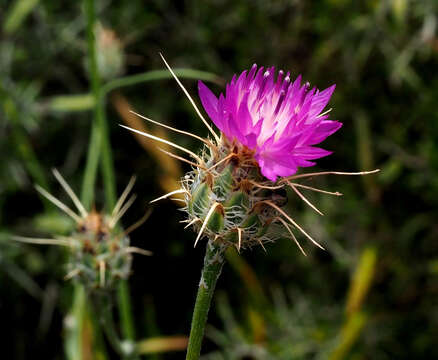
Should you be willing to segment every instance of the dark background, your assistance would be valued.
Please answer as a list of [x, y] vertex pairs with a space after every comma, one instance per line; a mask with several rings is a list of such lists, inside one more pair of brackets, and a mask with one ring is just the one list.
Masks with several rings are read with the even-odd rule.
[[[323, 89], [336, 82], [337, 87], [330, 103], [332, 118], [344, 122], [341, 130], [325, 141], [323, 147], [335, 153], [318, 161], [318, 166], [305, 171], [353, 171], [381, 168], [381, 173], [362, 178], [334, 176], [313, 179], [306, 184], [344, 193], [342, 198], [313, 193], [307, 195], [327, 215], [320, 217], [293, 195], [288, 204], [301, 224], [328, 249], [324, 253], [301, 238], [309, 257], [303, 257], [293, 243], [286, 239], [267, 245], [267, 255], [260, 247], [243, 253], [267, 299], [248, 290], [248, 278], [228, 263], [224, 268], [210, 316], [210, 327], [203, 351], [211, 359], [432, 359], [436, 353], [438, 318], [438, 228], [437, 224], [438, 178], [437, 124], [438, 74], [437, 1], [396, 0], [368, 1], [324, 0], [235, 1], [219, 0], [201, 1], [133, 0], [129, 1], [97, 1], [100, 30], [99, 64], [104, 83], [119, 77], [165, 68], [157, 52], [162, 52], [172, 67], [208, 71], [219, 77], [209, 85], [217, 95], [232, 76], [255, 63], [289, 70]], [[92, 114], [86, 99], [80, 97], [74, 105], [54, 98], [89, 93], [85, 17], [80, 2], [14, 0], [0, 3], [0, 72], [0, 308], [3, 358], [14, 359], [42, 358], [63, 360], [66, 316], [71, 303], [72, 285], [63, 281], [65, 257], [62, 248], [12, 243], [10, 234], [46, 237], [68, 232], [72, 225], [57, 211], [46, 211], [32, 184], [41, 183], [64, 202], [71, 203], [49, 171], [56, 166], [74, 189], [80, 194]], [[134, 245], [154, 251], [154, 257], [136, 256], [130, 281], [137, 339], [188, 333], [193, 304], [200, 274], [205, 242], [192, 249], [196, 234], [183, 229], [183, 214], [171, 200], [158, 203], [150, 219], [130, 237]], [[162, 184], [178, 177], [163, 170], [163, 160], [137, 143], [133, 135], [117, 126], [127, 115], [121, 98], [141, 113], [159, 121], [206, 137], [207, 132], [174, 80], [159, 80], [117, 89], [108, 94], [106, 112], [114, 155], [118, 193], [122, 191], [132, 174], [138, 175], [134, 190], [140, 197], [122, 221], [126, 227], [142, 216], [150, 200], [169, 190]], [[195, 151], [200, 145], [189, 138], [169, 133], [168, 138]], [[97, 209], [106, 205], [100, 176], [95, 191]], [[199, 104], [195, 81], [186, 78], [183, 82]], [[153, 359], [182, 359], [183, 352], [161, 355]], [[348, 306], [354, 293], [359, 299], [352, 310]], [[362, 269], [353, 282], [356, 269]]]

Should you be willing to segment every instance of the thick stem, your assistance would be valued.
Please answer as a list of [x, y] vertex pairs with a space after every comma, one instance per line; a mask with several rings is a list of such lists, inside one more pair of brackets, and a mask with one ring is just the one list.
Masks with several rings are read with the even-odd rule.
[[195, 305], [192, 321], [188, 347], [187, 351], [186, 360], [198, 360], [199, 358], [204, 332], [209, 310], [217, 281], [220, 275], [224, 262], [224, 255], [226, 248], [226, 246], [222, 244], [217, 244], [210, 240], [208, 243], [200, 282]]

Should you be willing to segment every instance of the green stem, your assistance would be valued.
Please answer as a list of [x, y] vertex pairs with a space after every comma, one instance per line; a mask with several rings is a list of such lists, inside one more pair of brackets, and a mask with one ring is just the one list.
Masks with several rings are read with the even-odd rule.
[[[105, 113], [104, 105], [99, 102], [94, 106], [94, 117], [90, 139], [81, 197], [85, 207], [89, 209], [93, 201], [94, 188], [100, 155], [102, 151], [102, 168], [106, 199], [106, 206], [111, 207], [115, 205], [116, 197], [113, 162]], [[97, 52], [95, 34], [96, 23], [95, 4], [94, 0], [84, 0], [84, 7], [87, 20], [88, 64], [89, 68], [91, 88], [94, 99], [101, 99], [102, 93], [101, 79], [100, 79], [97, 61]]]
[[119, 316], [120, 316], [122, 334], [123, 334], [124, 338], [131, 340], [135, 340], [135, 330], [133, 325], [134, 323], [132, 313], [132, 309], [131, 305], [130, 296], [129, 283], [125, 280], [121, 280], [117, 291]]
[[[97, 53], [95, 33], [96, 25], [95, 0], [84, 0], [84, 8], [87, 21], [88, 63], [89, 69], [91, 88], [92, 93], [95, 100], [94, 115], [87, 158], [82, 189], [81, 198], [83, 203], [86, 208], [90, 209], [93, 199], [96, 177], [98, 169], [100, 155], [102, 155], [101, 162], [107, 210], [112, 209], [116, 202], [116, 189], [114, 173], [112, 153], [109, 138], [109, 133], [105, 113], [104, 102], [97, 100], [101, 99], [103, 94], [97, 61]], [[121, 318], [124, 329], [133, 329], [132, 316], [128, 316], [126, 313], [131, 310], [129, 304], [129, 293], [126, 286], [121, 286], [119, 293], [123, 293], [124, 302], [119, 311], [122, 313]], [[117, 335], [111, 313], [111, 319], [106, 316], [104, 330], [110, 342], [117, 352], [121, 353], [120, 341], [116, 341]], [[110, 311], [106, 311], [107, 316]]]
[[135, 344], [133, 341], [127, 340], [122, 341], [119, 336], [113, 315], [113, 305], [111, 295], [107, 293], [95, 294], [91, 299], [94, 306], [94, 312], [99, 316], [101, 327], [106, 335], [107, 338], [112, 347], [122, 359], [130, 359], [137, 358]]
[[224, 254], [227, 246], [220, 244], [215, 244], [211, 239], [208, 243], [201, 278], [199, 285], [192, 321], [188, 347], [187, 351], [186, 360], [197, 360], [199, 359], [204, 332], [209, 310], [217, 281], [220, 275], [224, 262]]
[[106, 335], [108, 340], [113, 348], [119, 355], [123, 355], [122, 345], [119, 337], [114, 323], [114, 319], [112, 313], [112, 308], [108, 301], [102, 304], [99, 304], [95, 310], [100, 316], [101, 325]]
[[[167, 70], [153, 70], [147, 72], [115, 79], [108, 82], [102, 87], [102, 94], [103, 96], [115, 89], [134, 85], [146, 82], [160, 80], [169, 79], [173, 77], [171, 73]], [[177, 69], [173, 69], [175, 74], [179, 77], [190, 79], [209, 81], [213, 82], [219, 85], [223, 85], [223, 80], [213, 73], [202, 71], [186, 68], [179, 68]]]

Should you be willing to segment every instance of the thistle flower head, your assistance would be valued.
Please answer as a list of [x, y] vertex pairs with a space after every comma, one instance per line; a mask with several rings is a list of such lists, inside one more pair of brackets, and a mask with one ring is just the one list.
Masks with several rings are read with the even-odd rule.
[[328, 120], [328, 114], [321, 114], [335, 89], [335, 84], [320, 92], [316, 87], [311, 89], [309, 83], [301, 84], [301, 75], [291, 82], [289, 71], [286, 75], [281, 69], [276, 76], [275, 67], [265, 69], [254, 64], [250, 70], [242, 72], [239, 76], [235, 75], [226, 87], [225, 95], [220, 94], [219, 99], [209, 90], [205, 84], [199, 81], [199, 93], [203, 106], [210, 118], [232, 144], [237, 144], [251, 150], [255, 159], [260, 167], [261, 173], [270, 180], [275, 182], [278, 177], [290, 176], [297, 172], [298, 167], [308, 167], [316, 164], [311, 161], [328, 155], [332, 152], [314, 146], [335, 132], [343, 125], [339, 122]]
[[93, 210], [88, 212], [84, 207], [71, 188], [58, 171], [54, 170], [54, 174], [77, 208], [79, 214], [56, 198], [44, 189], [38, 186], [35, 187], [40, 193], [74, 220], [76, 224], [75, 228], [67, 238], [58, 236], [46, 239], [15, 236], [13, 240], [28, 243], [65, 246], [69, 249], [67, 266], [68, 272], [64, 279], [76, 279], [90, 290], [113, 290], [118, 280], [127, 278], [131, 274], [132, 253], [138, 253], [144, 255], [151, 255], [149, 251], [130, 246], [130, 241], [128, 234], [134, 230], [146, 220], [150, 213], [146, 213], [144, 217], [124, 231], [115, 226], [136, 199], [134, 194], [127, 200], [136, 178], [131, 179], [125, 190], [120, 197], [111, 214]]
[[163, 57], [164, 62], [186, 95], [204, 124], [212, 135], [213, 139], [204, 139], [196, 135], [160, 123], [140, 115], [143, 119], [182, 134], [190, 136], [203, 142], [203, 149], [197, 153], [162, 138], [121, 125], [134, 132], [183, 151], [190, 156], [192, 160], [164, 151], [170, 156], [190, 164], [194, 168], [184, 176], [180, 188], [154, 200], [158, 201], [176, 194], [184, 194], [184, 210], [187, 214], [187, 227], [192, 226], [198, 234], [194, 245], [204, 236], [212, 242], [225, 246], [234, 246], [238, 249], [247, 248], [287, 236], [293, 240], [304, 254], [303, 249], [291, 230], [296, 229], [315, 245], [323, 249], [292, 217], [284, 208], [288, 201], [286, 188], [292, 189], [304, 202], [321, 215], [324, 215], [301, 193], [300, 189], [338, 196], [342, 193], [327, 191], [301, 184], [298, 179], [328, 174], [349, 175], [362, 175], [378, 171], [350, 173], [340, 172], [328, 172], [296, 174], [298, 168], [315, 165], [312, 161], [331, 153], [314, 146], [339, 129], [342, 124], [328, 119], [328, 112], [322, 113], [334, 90], [332, 86], [321, 92], [315, 88], [311, 89], [309, 84], [301, 84], [301, 76], [291, 83], [289, 73], [279, 72], [276, 78], [274, 67], [265, 70], [254, 65], [249, 72], [244, 71], [239, 77], [235, 76], [226, 87], [226, 91], [217, 98], [201, 81], [198, 85], [201, 101], [209, 117], [221, 131], [221, 136], [217, 135], [199, 110], [196, 104]]

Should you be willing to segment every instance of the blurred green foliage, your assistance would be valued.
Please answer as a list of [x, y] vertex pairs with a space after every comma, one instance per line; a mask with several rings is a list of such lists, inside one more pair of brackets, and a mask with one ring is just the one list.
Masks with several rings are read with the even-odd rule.
[[[302, 225], [328, 249], [325, 253], [306, 245], [306, 258], [286, 239], [268, 247], [266, 256], [262, 249], [242, 254], [250, 265], [231, 262], [217, 286], [227, 296], [218, 296], [210, 318], [210, 339], [204, 348], [205, 359], [433, 359], [436, 349], [438, 274], [438, 209], [438, 112], [435, 107], [438, 96], [438, 2], [434, 0], [377, 0], [371, 1], [317, 0], [236, 1], [220, 0], [178, 2], [161, 0], [119, 2], [98, 0], [99, 31], [109, 31], [99, 49], [99, 64], [105, 86], [119, 77], [164, 69], [157, 52], [162, 51], [172, 66], [209, 71], [225, 80], [256, 62], [261, 65], [275, 65], [299, 74], [322, 89], [336, 82], [337, 88], [331, 103], [333, 117], [345, 123], [343, 129], [326, 141], [325, 148], [334, 150], [334, 154], [318, 162], [318, 169], [348, 171], [382, 169], [379, 175], [360, 178], [327, 176], [310, 180], [307, 185], [338, 190], [345, 195], [340, 198], [309, 194], [309, 198], [327, 215], [320, 217], [291, 194], [289, 205]], [[11, 243], [10, 234], [46, 236], [54, 232], [68, 232], [70, 224], [39, 199], [32, 185], [37, 182], [65, 201], [63, 193], [48, 175], [51, 167], [58, 167], [75, 190], [82, 182], [94, 100], [90, 94], [86, 61], [86, 22], [79, 2], [16, 0], [1, 3], [0, 73], [0, 302], [2, 341], [5, 358], [22, 359], [33, 357], [64, 359], [62, 339], [68, 332], [69, 320], [65, 315], [72, 304], [72, 287], [62, 280], [65, 255], [58, 249]], [[203, 254], [202, 246], [192, 250], [194, 234], [181, 232], [180, 216], [171, 202], [161, 204], [149, 222], [131, 236], [133, 243], [154, 250], [155, 257], [135, 260], [131, 286], [137, 334], [142, 337], [187, 333]], [[135, 172], [139, 179], [136, 189], [142, 200], [131, 210], [135, 220], [144, 212], [145, 202], [160, 195], [160, 166], [130, 136], [116, 125], [121, 121], [112, 105], [110, 86], [106, 106], [119, 190]], [[174, 82], [135, 82], [120, 90], [136, 110], [152, 118], [204, 136], [207, 132]], [[102, 181], [99, 177], [94, 197], [98, 208], [103, 206]], [[194, 150], [200, 145], [178, 135], [173, 140]], [[181, 359], [181, 353], [154, 356], [164, 359]], [[183, 80], [192, 94], [196, 94], [195, 81]]]

